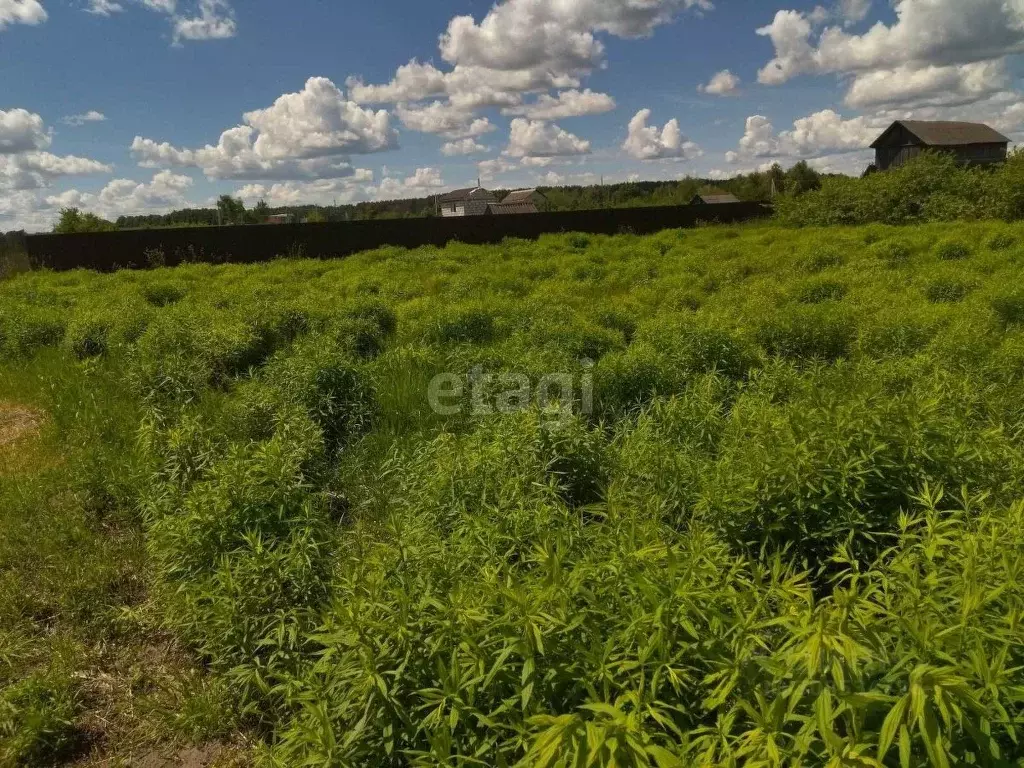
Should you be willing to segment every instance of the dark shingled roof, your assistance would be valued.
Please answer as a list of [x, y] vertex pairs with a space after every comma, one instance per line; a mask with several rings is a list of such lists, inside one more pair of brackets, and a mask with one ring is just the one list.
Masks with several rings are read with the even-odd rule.
[[900, 120], [895, 122], [871, 146], [875, 148], [881, 145], [887, 134], [897, 125], [901, 125], [928, 146], [960, 146], [976, 144], [1009, 144], [1009, 139], [985, 124], [965, 122]]
[[508, 198], [501, 203], [492, 203], [488, 205], [488, 213], [494, 215], [519, 214], [529, 214], [538, 213], [538, 209], [532, 201], [520, 202], [508, 202]]
[[502, 204], [506, 204], [525, 203], [532, 202], [535, 194], [538, 194], [535, 189], [523, 189], [521, 190], [516, 190], [511, 192], [502, 200]]
[[738, 198], [731, 194], [697, 194], [690, 204], [718, 204], [737, 203], [741, 202]]
[[438, 203], [448, 203], [472, 200], [482, 200], [487, 202], [496, 201], [496, 197], [490, 192], [480, 187], [457, 189], [437, 197]]

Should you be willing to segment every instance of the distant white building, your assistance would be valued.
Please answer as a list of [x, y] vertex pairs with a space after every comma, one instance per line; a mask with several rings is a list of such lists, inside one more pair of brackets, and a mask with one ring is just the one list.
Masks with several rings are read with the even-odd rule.
[[489, 205], [497, 202], [496, 195], [478, 186], [473, 188], [460, 189], [438, 196], [437, 204], [442, 217], [455, 217], [479, 215], [487, 214]]

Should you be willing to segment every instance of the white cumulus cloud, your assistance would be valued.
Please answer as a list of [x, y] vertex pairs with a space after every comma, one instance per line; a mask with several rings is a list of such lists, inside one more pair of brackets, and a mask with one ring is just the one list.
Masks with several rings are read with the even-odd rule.
[[94, 110], [90, 110], [84, 113], [66, 116], [61, 119], [61, 122], [70, 126], [80, 126], [90, 122], [102, 122], [107, 120], [106, 116], [101, 112]]
[[360, 77], [349, 77], [346, 83], [351, 98], [358, 103], [390, 103], [416, 101], [446, 93], [445, 74], [429, 63], [421, 63], [415, 59], [398, 68], [395, 76], [390, 83], [383, 85], [365, 85]]
[[510, 172], [519, 168], [517, 164], [509, 161], [504, 158], [500, 157], [479, 162], [477, 165], [480, 175], [483, 180], [493, 180], [496, 176]]
[[[843, 25], [817, 29], [815, 15], [793, 10], [779, 10], [772, 22], [757, 32], [771, 40], [776, 56], [759, 72], [759, 82], [777, 86], [799, 75], [839, 74], [849, 81], [847, 103], [852, 106], [891, 104], [910, 106], [923, 102], [940, 100], [944, 86], [949, 92], [948, 104], [985, 98], [1004, 83], [1002, 66], [1006, 57], [1024, 52], [1024, 4], [1018, 0], [892, 0], [897, 20], [889, 24], [879, 21], [862, 34], [850, 34]], [[851, 0], [840, 5], [849, 21], [864, 19], [870, 4]]]
[[655, 27], [669, 22], [677, 12], [692, 8], [710, 10], [712, 4], [707, 0], [634, 0], [629, 2], [602, 0], [508, 0], [494, 6], [478, 24], [471, 16], [457, 16], [450, 21], [440, 45], [442, 57], [452, 64], [472, 65], [502, 70], [543, 69], [568, 73], [592, 68], [600, 62], [605, 47], [595, 36], [599, 31], [622, 37], [642, 37], [651, 34]]
[[395, 113], [406, 128], [420, 132], [439, 135], [450, 140], [477, 137], [496, 129], [487, 118], [477, 118], [472, 111], [441, 101], [435, 101], [424, 105], [411, 105], [399, 104], [395, 109]]
[[854, 107], [863, 108], [890, 105], [905, 107], [936, 105], [950, 106], [973, 103], [1007, 88], [1011, 80], [1003, 59], [959, 65], [912, 67], [903, 66], [893, 69], [880, 69], [860, 74], [852, 80], [845, 102]]
[[463, 156], [482, 153], [488, 151], [488, 147], [479, 143], [473, 138], [464, 138], [464, 139], [446, 142], [441, 148], [441, 153], [447, 157]]
[[86, 11], [95, 15], [108, 16], [120, 12], [124, 10], [123, 6], [113, 0], [90, 0], [90, 4]]
[[389, 114], [386, 110], [372, 111], [346, 99], [341, 91], [327, 78], [310, 78], [301, 92], [281, 95], [272, 106], [243, 114], [244, 124], [224, 131], [217, 144], [195, 149], [180, 149], [166, 142], [160, 143], [148, 138], [136, 137], [131, 147], [134, 158], [144, 167], [198, 167], [211, 179], [289, 180], [345, 177], [353, 173], [349, 155], [386, 151], [397, 147], [397, 132], [391, 127]]
[[656, 126], [648, 126], [647, 122], [652, 113], [650, 109], [641, 109], [631, 120], [628, 126], [628, 135], [622, 147], [629, 156], [639, 160], [653, 160], [669, 158], [686, 159], [699, 156], [702, 152], [697, 145], [683, 136], [677, 118], [670, 119], [661, 130]]
[[[46, 151], [52, 145], [52, 133], [45, 124], [41, 116], [19, 107], [6, 111], [0, 110], [0, 189], [1, 197], [14, 193], [47, 188], [56, 180], [64, 176], [80, 175], [112, 172], [112, 166], [92, 159], [70, 155], [62, 156]], [[22, 205], [26, 198], [19, 198]]]
[[350, 177], [343, 179], [321, 179], [310, 181], [287, 181], [269, 185], [249, 184], [242, 187], [234, 194], [248, 205], [253, 205], [262, 199], [273, 207], [312, 204], [328, 205], [335, 204], [346, 204], [366, 198], [366, 184], [373, 182], [374, 174], [370, 169], [356, 169]]
[[[649, 36], [657, 26], [671, 22], [679, 13], [689, 10], [700, 14], [713, 8], [711, 0], [507, 0], [495, 4], [479, 22], [468, 14], [452, 18], [440, 40], [440, 54], [451, 69], [445, 72], [433, 64], [413, 60], [399, 68], [390, 82], [381, 85], [367, 84], [358, 76], [348, 79], [352, 99], [364, 103], [385, 103], [408, 104], [446, 97], [448, 107], [472, 113], [487, 107], [500, 107], [507, 114], [541, 121], [601, 113], [614, 108], [612, 97], [581, 88], [583, 78], [605, 64], [602, 34], [631, 38]], [[527, 95], [540, 94], [535, 102], [524, 105]], [[551, 97], [550, 90], [561, 92]]]
[[595, 92], [589, 89], [584, 90], [572, 89], [560, 92], [555, 96], [546, 93], [542, 94], [532, 103], [503, 109], [503, 114], [521, 116], [534, 120], [553, 120], [572, 117], [601, 114], [613, 110], [616, 106], [614, 99], [608, 94]]
[[18, 24], [37, 25], [46, 21], [48, 17], [47, 13], [39, 0], [0, 0], [0, 32], [9, 24]]
[[17, 108], [5, 111], [0, 109], [0, 155], [18, 153], [33, 150], [44, 149], [50, 146], [52, 139], [50, 133], [46, 128], [41, 116], [21, 108]]
[[724, 96], [734, 95], [738, 92], [740, 84], [740, 78], [727, 69], [716, 73], [706, 85], [699, 86], [698, 91], [713, 95]]
[[372, 191], [373, 196], [379, 200], [421, 197], [425, 195], [435, 193], [445, 186], [441, 173], [437, 168], [425, 167], [427, 168], [417, 168], [413, 174], [402, 179], [387, 177], [383, 178], [377, 188]]
[[555, 125], [541, 121], [533, 121], [522, 118], [516, 118], [511, 122], [509, 144], [504, 154], [513, 157], [550, 157], [589, 154], [591, 143]]
[[44, 198], [45, 207], [53, 209], [64, 207], [76, 207], [86, 209], [108, 219], [115, 219], [123, 215], [135, 215], [158, 212], [184, 207], [189, 204], [185, 195], [194, 182], [190, 177], [162, 170], [148, 182], [140, 182], [128, 179], [113, 179], [97, 193], [88, 193], [73, 189]]
[[747, 118], [743, 137], [739, 141], [738, 150], [727, 153], [727, 159], [729, 163], [749, 162], [755, 159], [771, 158], [781, 160], [811, 159], [857, 152], [866, 153], [871, 143], [890, 124], [886, 117], [868, 117], [862, 116], [846, 119], [832, 110], [823, 110], [795, 121], [792, 129], [777, 132], [768, 117], [757, 115]]
[[182, 40], [196, 41], [233, 38], [237, 32], [237, 24], [233, 10], [226, 0], [199, 0], [198, 15], [192, 16], [175, 16], [173, 20], [173, 40], [175, 44], [180, 44]]

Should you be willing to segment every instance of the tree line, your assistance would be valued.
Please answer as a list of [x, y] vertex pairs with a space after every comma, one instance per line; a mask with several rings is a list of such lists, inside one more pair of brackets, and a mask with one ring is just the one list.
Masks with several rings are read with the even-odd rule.
[[[213, 208], [176, 210], [166, 214], [125, 216], [109, 221], [75, 208], [63, 208], [53, 229], [54, 233], [97, 232], [126, 229], [257, 224], [267, 223], [271, 216], [285, 215], [289, 221], [307, 223], [431, 217], [437, 215], [437, 196], [337, 205], [270, 206], [263, 199], [249, 209], [241, 199], [223, 194]], [[546, 200], [543, 204], [545, 210], [566, 211], [632, 207], [686, 205], [699, 193], [729, 193], [744, 201], [766, 201], [781, 195], [795, 196], [820, 188], [824, 177], [802, 160], [786, 171], [778, 163], [765, 171], [741, 175], [725, 180], [691, 178], [668, 181], [638, 181], [618, 183], [537, 188]], [[499, 199], [511, 190], [493, 189]]]

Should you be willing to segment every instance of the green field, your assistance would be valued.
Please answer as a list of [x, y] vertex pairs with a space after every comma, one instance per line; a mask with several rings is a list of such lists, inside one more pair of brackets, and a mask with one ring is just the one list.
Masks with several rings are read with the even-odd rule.
[[651, 237], [563, 235], [493, 246], [379, 250], [339, 261], [282, 260], [259, 266], [197, 265], [143, 272], [22, 274], [0, 285], [0, 765], [131, 761], [153, 749], [197, 747], [219, 764], [378, 766], [1012, 766], [1024, 753], [1024, 225], [965, 223], [796, 230], [760, 225], [663, 232]]

